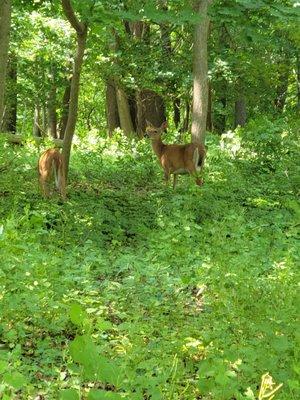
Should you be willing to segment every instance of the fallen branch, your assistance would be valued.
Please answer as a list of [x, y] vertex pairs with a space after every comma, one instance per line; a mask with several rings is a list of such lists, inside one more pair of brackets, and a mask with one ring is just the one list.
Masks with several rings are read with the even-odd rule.
[[[0, 136], [5, 137], [6, 139], [9, 143], [18, 144], [22, 145], [22, 144], [26, 142], [27, 138], [25, 138], [19, 135], [17, 135], [10, 133], [1, 133]], [[52, 141], [54, 146], [57, 147], [62, 148], [63, 142], [63, 140], [61, 139], [55, 139], [47, 137], [47, 138], [48, 140]], [[34, 136], [32, 138], [36, 143], [37, 145], [43, 142], [46, 138], [46, 137], [42, 137]]]

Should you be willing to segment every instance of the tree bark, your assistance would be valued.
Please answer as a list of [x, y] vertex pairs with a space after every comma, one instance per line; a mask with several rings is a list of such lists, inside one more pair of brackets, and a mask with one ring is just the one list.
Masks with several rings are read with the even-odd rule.
[[190, 104], [189, 100], [186, 100], [185, 103], [185, 116], [183, 122], [182, 129], [181, 127], [181, 132], [187, 132], [189, 130], [190, 118]]
[[56, 75], [54, 66], [52, 66], [51, 71], [51, 83], [48, 100], [48, 133], [53, 139], [57, 138], [57, 121], [56, 102], [56, 90], [57, 92], [56, 83], [56, 79], [55, 75]]
[[297, 83], [297, 107], [299, 113], [300, 111], [300, 53], [298, 52], [296, 60], [296, 65]]
[[115, 83], [116, 91], [116, 96], [119, 116], [121, 128], [126, 136], [130, 136], [134, 131], [130, 110], [128, 99], [126, 94], [119, 84]]
[[2, 129], [4, 132], [8, 132], [16, 134], [17, 120], [17, 58], [15, 53], [11, 53], [9, 57], [7, 74], [5, 96], [5, 109], [4, 113]]
[[38, 137], [42, 137], [41, 121], [40, 110], [40, 104], [37, 102], [36, 102], [34, 110], [34, 114], [33, 129], [33, 136]]
[[72, 79], [70, 77], [66, 83], [65, 89], [62, 102], [62, 109], [61, 118], [59, 124], [59, 137], [60, 139], [64, 139], [64, 135], [67, 124], [68, 118], [69, 108], [69, 104], [71, 87], [71, 83]]
[[211, 132], [213, 130], [212, 115], [212, 93], [211, 84], [209, 80], [208, 85], [208, 104], [207, 113], [206, 130], [207, 130]]
[[73, 72], [70, 93], [69, 108], [68, 119], [64, 135], [63, 152], [65, 160], [65, 175], [67, 181], [70, 157], [71, 146], [77, 120], [78, 102], [80, 83], [80, 78], [81, 68], [83, 61], [84, 54], [87, 36], [87, 26], [83, 23], [79, 22], [76, 16], [69, 0], [62, 0], [63, 10], [72, 27], [75, 29], [77, 41], [77, 50], [74, 59]]
[[279, 73], [279, 82], [276, 89], [276, 94], [275, 105], [276, 109], [280, 112], [282, 112], [284, 107], [287, 94], [288, 87], [288, 83], [290, 71], [290, 66], [287, 60], [289, 59], [288, 55], [283, 56], [283, 60], [282, 64], [278, 67], [280, 68]]
[[240, 94], [235, 102], [235, 114], [234, 127], [235, 129], [238, 125], [239, 126], [243, 127], [246, 123], [247, 115], [246, 108], [246, 104], [245, 97], [241, 94]]
[[1, 130], [2, 121], [4, 113], [4, 103], [5, 85], [6, 75], [8, 56], [9, 43], [9, 39], [11, 20], [11, 9], [12, 4], [11, 0], [1, 0], [0, 3], [0, 132]]
[[208, 72], [207, 49], [209, 18], [207, 14], [207, 10], [210, 3], [210, 0], [196, 0], [196, 10], [201, 18], [200, 22], [196, 24], [194, 38], [194, 49], [193, 72], [194, 81], [193, 86], [193, 98], [192, 121], [192, 127], [191, 132], [192, 138], [192, 142], [196, 142], [205, 143], [206, 124], [208, 103]]
[[178, 127], [180, 123], [180, 106], [181, 102], [179, 97], [176, 97], [173, 102], [173, 106], [174, 116], [173, 118], [174, 122], [176, 128], [179, 128]]
[[109, 135], [110, 136], [111, 136], [115, 129], [119, 127], [120, 127], [120, 123], [118, 111], [118, 107], [116, 95], [116, 91], [114, 81], [113, 79], [109, 78], [106, 83], [106, 114], [107, 124]]
[[150, 122], [153, 126], [158, 127], [166, 120], [166, 115], [164, 102], [162, 97], [156, 93], [151, 90], [145, 89], [137, 92], [136, 96], [137, 100], [137, 129], [139, 136], [143, 136], [146, 126], [146, 120]]

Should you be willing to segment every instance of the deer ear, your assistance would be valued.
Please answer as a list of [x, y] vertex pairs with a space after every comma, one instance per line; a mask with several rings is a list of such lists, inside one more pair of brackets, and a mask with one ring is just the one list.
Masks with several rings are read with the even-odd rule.
[[160, 129], [163, 130], [163, 131], [167, 129], [168, 125], [167, 121], [164, 121], [161, 125]]

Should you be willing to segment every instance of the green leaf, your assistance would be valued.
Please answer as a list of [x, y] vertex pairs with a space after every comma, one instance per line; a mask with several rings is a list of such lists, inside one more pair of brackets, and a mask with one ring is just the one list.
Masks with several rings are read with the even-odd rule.
[[98, 329], [102, 331], [108, 330], [113, 328], [113, 324], [109, 321], [105, 320], [102, 318], [98, 318], [97, 323], [97, 325], [96, 323]]
[[18, 372], [14, 372], [12, 373], [8, 373], [4, 374], [3, 379], [3, 381], [17, 390], [21, 389], [27, 382], [26, 378], [20, 373]]
[[118, 387], [121, 381], [122, 373], [119, 366], [112, 361], [103, 356], [99, 356], [97, 346], [93, 342], [91, 338], [85, 335], [76, 337], [70, 345], [70, 353], [74, 361], [79, 363], [83, 365], [85, 374], [87, 378], [93, 379], [97, 378], [97, 379], [114, 385]]
[[8, 364], [7, 361], [3, 360], [0, 360], [0, 374], [3, 374], [7, 368]]
[[71, 322], [79, 327], [83, 325], [84, 323], [88, 318], [87, 314], [83, 309], [78, 303], [73, 303], [72, 305], [71, 303], [69, 314]]
[[218, 373], [215, 378], [215, 382], [222, 386], [227, 386], [230, 381], [230, 380], [226, 374], [222, 373]]
[[9, 395], [5, 394], [4, 394], [1, 399], [4, 400], [12, 400], [12, 399]]
[[78, 400], [80, 399], [79, 392], [75, 389], [65, 389], [61, 391], [60, 396], [60, 400]]
[[79, 336], [75, 338], [69, 347], [70, 349], [70, 353], [74, 361], [84, 366], [86, 376], [92, 379], [95, 379], [97, 374], [97, 368], [98, 352], [97, 348], [89, 336], [83, 335], [84, 336]]
[[117, 400], [124, 399], [124, 397], [117, 393], [101, 390], [91, 389], [88, 395], [88, 400]]

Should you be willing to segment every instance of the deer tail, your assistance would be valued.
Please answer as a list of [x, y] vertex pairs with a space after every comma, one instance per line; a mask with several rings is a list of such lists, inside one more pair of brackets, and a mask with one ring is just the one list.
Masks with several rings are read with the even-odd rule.
[[63, 182], [64, 170], [64, 166], [60, 157], [55, 157], [53, 160], [53, 168], [55, 180], [55, 183], [58, 190], [60, 189]]
[[193, 161], [196, 168], [197, 168], [197, 167], [199, 164], [199, 151], [197, 147], [196, 147], [193, 154]]

